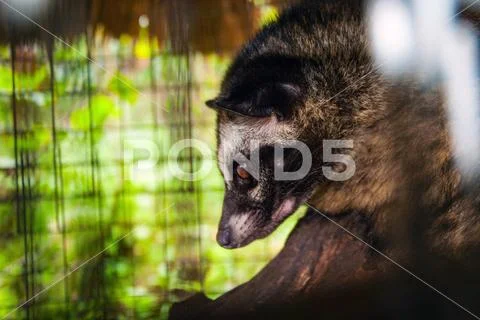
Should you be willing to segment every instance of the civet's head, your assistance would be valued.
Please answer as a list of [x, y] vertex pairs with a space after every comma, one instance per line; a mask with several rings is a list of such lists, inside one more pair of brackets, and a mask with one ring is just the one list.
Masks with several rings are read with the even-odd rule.
[[[369, 89], [360, 84], [347, 92], [334, 96], [369, 69], [369, 60], [365, 50], [360, 29], [349, 31], [341, 27], [345, 22], [342, 16], [349, 13], [333, 14], [330, 22], [324, 11], [322, 18], [317, 9], [296, 8], [287, 12], [279, 20], [262, 31], [241, 51], [225, 76], [220, 93], [216, 98], [207, 102], [208, 106], [217, 110], [218, 158], [220, 169], [224, 177], [226, 188], [222, 215], [217, 236], [218, 243], [226, 248], [237, 248], [268, 235], [309, 197], [317, 186], [326, 180], [322, 173], [323, 159], [323, 139], [342, 139], [348, 136], [360, 113], [359, 102], [352, 98], [353, 91], [358, 92], [357, 97], [364, 103]], [[278, 179], [278, 172], [296, 172], [300, 174]], [[311, 159], [301, 151], [307, 146]], [[355, 17], [350, 23], [357, 25], [359, 20]], [[275, 154], [276, 148], [283, 151]]]

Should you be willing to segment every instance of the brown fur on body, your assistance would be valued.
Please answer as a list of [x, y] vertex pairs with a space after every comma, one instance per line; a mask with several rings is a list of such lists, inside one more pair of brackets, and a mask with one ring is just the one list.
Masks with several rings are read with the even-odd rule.
[[[360, 129], [349, 137], [355, 140], [355, 147], [352, 154], [356, 162], [356, 173], [351, 179], [344, 182], [328, 182], [318, 187], [309, 202], [322, 212], [334, 215], [349, 211], [354, 211], [375, 218], [380, 232], [387, 232], [385, 222], [390, 219], [392, 223], [397, 223], [416, 228], [405, 232], [417, 232], [414, 237], [421, 237], [426, 249], [432, 250], [438, 254], [472, 264], [476, 261], [468, 259], [479, 254], [480, 248], [480, 217], [479, 190], [477, 182], [467, 184], [456, 167], [447, 126], [442, 96], [439, 90], [420, 91], [413, 82], [393, 84], [390, 92], [385, 97], [386, 112], [385, 117], [374, 124], [368, 130]], [[390, 228], [399, 228], [398, 224]]]

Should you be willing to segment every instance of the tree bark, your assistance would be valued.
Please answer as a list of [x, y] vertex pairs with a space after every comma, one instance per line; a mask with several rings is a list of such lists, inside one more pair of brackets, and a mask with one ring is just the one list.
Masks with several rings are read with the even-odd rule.
[[[357, 313], [366, 301], [364, 297], [358, 296], [366, 287], [372, 278], [380, 279], [384, 273], [382, 265], [377, 256], [369, 251], [367, 246], [321, 216], [310, 211], [295, 227], [281, 252], [257, 275], [253, 279], [225, 294], [213, 302], [200, 294], [184, 302], [174, 305], [170, 315], [171, 319], [238, 318], [245, 316], [260, 318], [267, 316], [298, 316], [300, 311], [305, 315], [316, 310], [319, 303], [309, 304], [313, 297], [323, 297], [324, 304], [322, 312], [323, 316], [334, 311], [337, 320], [343, 311], [349, 311], [343, 307], [345, 296], [350, 295], [349, 308], [355, 307]], [[339, 223], [356, 235], [362, 238], [369, 238], [369, 223], [358, 215], [350, 214], [337, 218]]]
[[[330, 221], [310, 210], [305, 217], [301, 219], [293, 230], [281, 252], [251, 280], [228, 292], [215, 300], [211, 300], [200, 294], [173, 306], [170, 312], [170, 319], [333, 319], [472, 319], [472, 316], [446, 299], [404, 270], [370, 248], [363, 242], [355, 238]], [[361, 215], [353, 212], [334, 218], [336, 222], [360, 238], [370, 243], [376, 241], [372, 237], [372, 222]], [[458, 279], [452, 280], [446, 279], [446, 283], [458, 282]], [[407, 264], [399, 263], [408, 268]], [[448, 277], [454, 276], [450, 272]]]

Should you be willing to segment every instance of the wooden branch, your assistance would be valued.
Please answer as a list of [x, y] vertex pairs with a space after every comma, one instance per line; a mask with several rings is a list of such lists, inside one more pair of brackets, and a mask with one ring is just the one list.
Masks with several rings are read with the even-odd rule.
[[[292, 313], [298, 316], [298, 306], [308, 306], [304, 311], [311, 311], [308, 302], [314, 297], [327, 296], [333, 293], [340, 295], [348, 288], [348, 294], [354, 293], [356, 288], [364, 290], [365, 285], [373, 276], [380, 278], [381, 272], [377, 263], [378, 257], [369, 253], [366, 246], [324, 218], [317, 214], [310, 212], [297, 225], [289, 237], [283, 249], [261, 272], [248, 282], [225, 294], [215, 301], [211, 301], [202, 295], [198, 295], [182, 303], [174, 305], [171, 312], [171, 319], [192, 319], [238, 317], [243, 315], [256, 316], [261, 319], [265, 315], [280, 314], [284, 315]], [[339, 223], [361, 237], [367, 238], [369, 227], [367, 221], [363, 221], [358, 215], [347, 215], [339, 219]], [[344, 309], [340, 304], [338, 307], [328, 306], [338, 316], [338, 310]], [[323, 314], [327, 311], [324, 307]]]
[[[171, 319], [338, 319], [472, 319], [469, 314], [387, 259], [369, 248], [361, 241], [354, 238], [336, 225], [315, 213], [309, 212], [295, 227], [281, 252], [258, 274], [254, 278], [213, 301], [200, 294], [173, 306], [170, 315]], [[371, 241], [371, 222], [357, 214], [353, 213], [336, 218], [336, 222], [362, 239]], [[460, 280], [458, 276], [460, 272], [449, 269], [447, 273], [431, 271], [430, 277], [424, 272], [418, 273], [430, 281], [434, 279], [443, 281], [432, 282], [444, 291], [456, 282], [460, 288], [465, 288], [465, 281]], [[472, 303], [457, 295], [457, 299], [471, 308]], [[477, 283], [478, 277], [471, 279], [467, 283]], [[453, 295], [453, 291], [445, 291]]]

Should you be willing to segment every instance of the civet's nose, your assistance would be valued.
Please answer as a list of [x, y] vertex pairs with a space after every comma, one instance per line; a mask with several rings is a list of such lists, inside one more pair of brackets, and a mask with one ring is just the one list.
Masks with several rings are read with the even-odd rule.
[[217, 236], [217, 241], [219, 245], [225, 248], [231, 248], [232, 239], [231, 234], [231, 230], [230, 232], [229, 228], [225, 228], [227, 229], [222, 229], [218, 231]]

